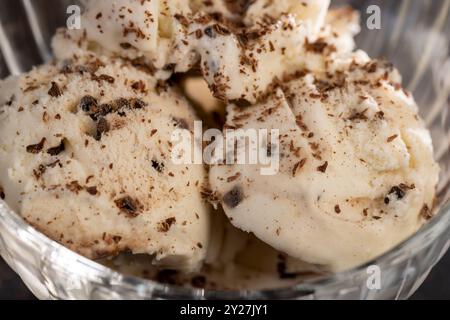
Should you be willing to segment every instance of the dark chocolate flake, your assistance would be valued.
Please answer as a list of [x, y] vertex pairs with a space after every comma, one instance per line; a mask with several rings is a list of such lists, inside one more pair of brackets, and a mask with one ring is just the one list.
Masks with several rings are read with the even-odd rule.
[[143, 208], [139, 201], [136, 199], [134, 199], [129, 196], [125, 196], [125, 197], [115, 200], [115, 202], [116, 206], [120, 209], [120, 213], [124, 213], [125, 214], [130, 218], [134, 218], [136, 217], [142, 212]]
[[176, 218], [174, 217], [172, 217], [158, 223], [158, 232], [168, 232], [172, 226], [172, 225], [176, 223]]
[[96, 130], [95, 137], [94, 135], [95, 140], [100, 141], [103, 135], [103, 134], [107, 133], [110, 129], [110, 126], [108, 122], [105, 118], [104, 119], [103, 117], [98, 120]]
[[389, 204], [390, 202], [390, 197], [388, 196], [394, 195], [395, 195], [398, 200], [402, 199], [404, 198], [406, 194], [404, 190], [399, 186], [396, 186], [392, 187], [387, 196], [386, 196], [384, 200], [385, 204]]
[[49, 89], [48, 94], [53, 97], [58, 97], [62, 95], [61, 91], [57, 83], [56, 82], [52, 82], [51, 84], [51, 88]]
[[162, 173], [164, 170], [164, 166], [165, 168], [164, 164], [156, 160], [152, 160], [151, 163], [152, 161], [152, 166], [157, 172]]
[[328, 167], [328, 162], [325, 162], [323, 165], [318, 167], [317, 170], [320, 172], [325, 173]]
[[86, 187], [86, 191], [91, 195], [94, 196], [98, 194], [98, 192], [97, 187], [93, 186], [94, 187]]
[[39, 143], [34, 145], [30, 145], [26, 147], [26, 150], [28, 153], [37, 154], [41, 152], [43, 148], [46, 141], [46, 138], [42, 138], [40, 142]]
[[48, 154], [52, 156], [56, 156], [65, 151], [65, 148], [64, 139], [63, 139], [58, 146], [50, 148], [47, 151]]
[[82, 111], [87, 112], [91, 112], [92, 110], [97, 108], [97, 100], [93, 97], [88, 95], [86, 96], [85, 96], [80, 100], [79, 107]]

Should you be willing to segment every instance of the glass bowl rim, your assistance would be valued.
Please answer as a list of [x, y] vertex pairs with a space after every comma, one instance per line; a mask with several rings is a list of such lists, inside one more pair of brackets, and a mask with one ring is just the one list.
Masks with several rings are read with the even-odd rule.
[[[255, 290], [218, 290], [200, 289], [164, 284], [151, 280], [123, 274], [99, 263], [82, 256], [49, 238], [29, 225], [4, 202], [0, 200], [0, 213], [1, 223], [14, 230], [23, 230], [37, 242], [46, 247], [45, 252], [49, 250], [58, 252], [58, 257], [63, 255], [79, 264], [79, 275], [83, 278], [83, 269], [99, 278], [107, 280], [114, 279], [113, 290], [115, 286], [131, 287], [144, 294], [142, 298], [147, 297], [169, 299], [176, 297], [183, 297], [197, 299], [222, 298], [227, 299], [276, 297], [285, 294], [296, 295], [307, 295], [313, 293], [315, 288], [338, 282], [350, 278], [355, 274], [366, 271], [369, 266], [376, 265], [378, 261], [388, 260], [401, 251], [418, 249], [416, 244], [421, 242], [422, 238], [432, 231], [436, 231], [434, 239], [443, 234], [450, 224], [450, 202], [443, 206], [430, 221], [414, 234], [384, 254], [361, 265], [348, 270], [303, 281], [298, 284], [279, 289]], [[69, 272], [71, 268], [64, 264], [59, 266]]]

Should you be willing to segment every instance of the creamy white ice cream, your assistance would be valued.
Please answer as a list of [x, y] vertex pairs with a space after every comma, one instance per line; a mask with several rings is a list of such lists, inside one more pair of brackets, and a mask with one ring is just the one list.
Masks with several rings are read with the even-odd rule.
[[[174, 72], [185, 72], [198, 65], [216, 97], [224, 101], [243, 99], [254, 102], [269, 89], [275, 79], [304, 68], [313, 69], [319, 68], [325, 63], [324, 59], [331, 59], [338, 55], [354, 50], [353, 37], [359, 30], [357, 13], [349, 8], [332, 10], [327, 14], [330, 1], [288, 1], [267, 3], [263, 0], [231, 7], [226, 1], [214, 1], [207, 4], [194, 1], [180, 1], [98, 0], [87, 2], [86, 11], [82, 19], [83, 30], [60, 30], [54, 41], [55, 54], [61, 60], [90, 51], [103, 54], [116, 55], [130, 59], [141, 59], [153, 69], [157, 77], [166, 79]], [[218, 16], [212, 13], [223, 13]]]
[[152, 77], [122, 60], [86, 57], [82, 59], [42, 66], [28, 73], [0, 84], [0, 94], [7, 102], [0, 107], [0, 184], [4, 189], [7, 203], [29, 223], [56, 241], [90, 258], [111, 257], [123, 251], [153, 255], [155, 263], [161, 266], [188, 271], [199, 269], [205, 256], [209, 237], [209, 208], [201, 198], [200, 191], [206, 181], [206, 173], [202, 165], [182, 166], [174, 165], [171, 160], [171, 134], [176, 129], [190, 130], [196, 117], [186, 100], [173, 88], [163, 86]]
[[280, 155], [280, 172], [273, 176], [261, 176], [259, 166], [239, 165], [218, 165], [210, 171], [210, 180], [232, 224], [245, 231], [253, 233], [262, 240], [277, 249], [301, 260], [336, 271], [356, 266], [380, 255], [416, 232], [431, 215], [439, 170], [433, 156], [431, 138], [417, 114], [418, 110], [412, 96], [401, 88], [398, 73], [388, 64], [370, 59], [361, 51], [330, 64], [327, 73], [305, 73], [290, 81], [282, 82], [276, 91], [268, 100], [248, 108], [229, 106], [227, 126], [245, 130], [251, 128], [280, 129], [280, 143], [276, 148]]

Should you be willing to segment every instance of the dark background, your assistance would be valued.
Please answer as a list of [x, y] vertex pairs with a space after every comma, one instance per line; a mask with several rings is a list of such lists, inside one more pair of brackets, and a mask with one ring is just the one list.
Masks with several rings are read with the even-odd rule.
[[[447, 275], [450, 270], [450, 251], [432, 272], [429, 277], [418, 291], [411, 299], [431, 300], [433, 299], [446, 300], [450, 300], [450, 277]], [[4, 261], [0, 259], [0, 299], [7, 300], [19, 299], [26, 300], [34, 299], [34, 297], [25, 286], [17, 275], [8, 267]]]

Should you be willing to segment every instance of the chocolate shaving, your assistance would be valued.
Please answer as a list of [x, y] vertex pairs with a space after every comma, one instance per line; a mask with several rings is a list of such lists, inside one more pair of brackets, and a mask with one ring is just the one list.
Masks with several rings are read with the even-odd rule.
[[124, 213], [125, 214], [130, 218], [134, 218], [136, 217], [142, 212], [143, 208], [139, 201], [136, 199], [134, 199], [129, 196], [125, 196], [125, 197], [115, 200], [115, 202], [116, 206], [120, 209], [120, 213]]
[[168, 232], [170, 229], [172, 225], [176, 223], [176, 219], [175, 217], [171, 217], [159, 223], [158, 224], [158, 232]]
[[395, 140], [398, 136], [397, 134], [389, 137], [388, 136], [387, 142], [389, 143]]
[[88, 95], [86, 96], [85, 96], [80, 100], [79, 107], [82, 111], [87, 112], [91, 112], [92, 110], [97, 108], [97, 100], [93, 97]]
[[26, 150], [28, 153], [37, 154], [41, 152], [43, 148], [46, 141], [46, 138], [42, 138], [40, 142], [39, 143], [34, 145], [30, 145], [26, 147]]
[[78, 181], [72, 181], [71, 183], [67, 184], [66, 183], [66, 188], [70, 191], [77, 194], [82, 190], [83, 190], [83, 188], [79, 183]]
[[47, 151], [48, 154], [52, 156], [56, 156], [60, 154], [61, 152], [65, 151], [65, 147], [64, 140], [63, 138], [58, 146], [51, 148], [50, 147]]
[[152, 166], [157, 172], [162, 173], [164, 171], [165, 165], [162, 163], [161, 163], [156, 160], [152, 160], [151, 163], [152, 161]]
[[227, 178], [227, 182], [229, 183], [234, 181], [238, 179], [241, 175], [241, 173], [236, 173], [235, 175]]
[[94, 187], [87, 187], [85, 188], [88, 193], [93, 196], [97, 195], [98, 193], [97, 187], [93, 186]]
[[57, 83], [56, 82], [52, 82], [51, 84], [51, 88], [49, 89], [48, 94], [53, 97], [58, 97], [62, 95], [61, 91]]
[[317, 170], [320, 172], [325, 173], [328, 167], [328, 162], [325, 162], [323, 165], [318, 167]]
[[103, 117], [102, 117], [98, 120], [97, 124], [95, 136], [94, 135], [95, 140], [100, 141], [102, 137], [102, 135], [106, 133], [110, 130], [110, 126], [107, 120]]
[[305, 158], [295, 164], [293, 170], [293, 177], [295, 177], [296, 176], [298, 171], [303, 168], [307, 161], [307, 159]]

